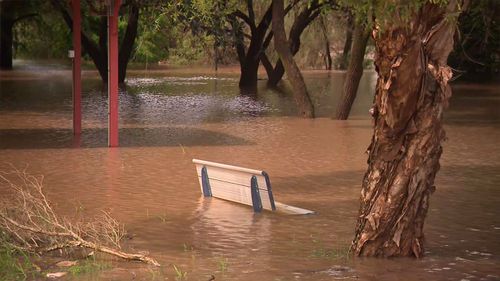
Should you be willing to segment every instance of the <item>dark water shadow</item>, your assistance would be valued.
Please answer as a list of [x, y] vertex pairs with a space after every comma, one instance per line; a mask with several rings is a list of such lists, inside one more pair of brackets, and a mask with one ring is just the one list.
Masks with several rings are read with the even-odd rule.
[[[120, 147], [138, 147], [187, 146], [224, 146], [247, 145], [254, 144], [242, 138], [222, 133], [199, 129], [192, 128], [170, 127], [155, 127], [153, 128], [121, 128], [119, 132], [119, 139]], [[108, 132], [106, 128], [100, 128], [84, 129], [80, 137], [75, 137], [71, 129], [66, 129], [55, 128], [51, 129], [0, 129], [0, 149], [43, 149], [66, 148], [76, 148], [80, 147], [87, 148], [107, 147]]]

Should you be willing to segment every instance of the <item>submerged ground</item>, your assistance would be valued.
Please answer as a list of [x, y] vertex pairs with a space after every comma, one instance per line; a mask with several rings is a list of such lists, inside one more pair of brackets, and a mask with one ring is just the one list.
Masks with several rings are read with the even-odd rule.
[[[90, 216], [105, 208], [125, 224], [133, 239], [126, 242], [128, 248], [147, 251], [164, 265], [158, 272], [139, 264], [113, 261], [114, 269], [102, 271], [96, 278], [104, 280], [157, 279], [175, 279], [174, 266], [187, 273], [188, 280], [207, 280], [213, 274], [217, 280], [403, 280], [500, 280], [500, 145], [500, 88], [498, 84], [456, 84], [445, 122], [448, 139], [446, 143], [426, 225], [427, 255], [424, 259], [345, 259], [345, 253], [353, 234], [361, 182], [366, 165], [366, 150], [371, 138], [371, 122], [368, 114], [376, 74], [366, 71], [350, 121], [331, 120], [341, 88], [343, 73], [306, 73], [306, 81], [314, 99], [319, 118], [309, 121], [295, 117], [292, 99], [284, 92], [266, 90], [263, 80], [257, 99], [239, 95], [237, 74], [193, 74], [188, 71], [170, 72], [134, 72], [129, 75], [126, 91], [120, 93], [120, 149], [106, 149], [107, 95], [93, 73], [85, 73], [83, 101], [83, 133], [81, 139], [73, 139], [71, 129], [71, 89], [70, 72], [56, 65], [24, 65], [17, 71], [0, 73], [0, 164], [3, 169], [10, 163], [18, 167], [29, 166], [30, 173], [44, 175], [47, 192], [59, 211], [69, 215], [78, 207]], [[192, 157], [265, 170], [270, 174], [277, 201], [317, 211], [313, 216], [291, 216], [269, 213], [254, 215], [250, 208], [215, 199], [202, 199]]]

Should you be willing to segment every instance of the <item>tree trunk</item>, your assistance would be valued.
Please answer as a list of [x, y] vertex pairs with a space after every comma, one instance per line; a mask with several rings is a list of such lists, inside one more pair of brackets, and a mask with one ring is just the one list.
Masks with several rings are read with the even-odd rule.
[[274, 46], [283, 64], [288, 76], [288, 79], [291, 83], [295, 101], [300, 111], [301, 116], [309, 118], [314, 118], [314, 109], [301, 73], [293, 58], [286, 36], [284, 24], [284, 0], [273, 0], [272, 8], [273, 12], [272, 21], [272, 28], [274, 35]]
[[360, 23], [356, 25], [354, 33], [354, 41], [352, 45], [351, 56], [349, 63], [349, 65], [344, 83], [343, 91], [338, 104], [336, 114], [336, 119], [345, 120], [348, 118], [352, 105], [356, 97], [357, 92], [360, 80], [363, 74], [363, 64], [366, 47], [369, 37], [369, 32], [365, 25]]
[[[299, 51], [301, 42], [300, 41], [301, 35], [305, 29], [319, 14], [319, 8], [322, 4], [317, 1], [312, 1], [296, 18], [290, 30], [289, 37], [289, 47], [292, 57]], [[285, 69], [281, 60], [279, 58], [272, 74], [269, 78], [267, 85], [270, 87], [276, 87], [279, 82], [282, 78], [285, 72]]]
[[325, 25], [324, 19], [322, 15], [320, 15], [320, 24], [322, 32], [325, 42], [325, 69], [327, 70], [331, 70], [332, 68], [332, 59], [330, 51], [330, 44], [328, 36], [326, 24]]
[[247, 2], [249, 15], [248, 17], [242, 16], [250, 26], [251, 34], [250, 44], [244, 57], [238, 55], [240, 61], [241, 73], [239, 84], [240, 89], [245, 93], [255, 93], [257, 89], [258, 71], [261, 54], [265, 51], [263, 47], [266, 32], [271, 22], [272, 12], [272, 4], [268, 7], [258, 26], [255, 26], [255, 15], [253, 12], [252, 1]]
[[[254, 51], [253, 53], [249, 50], [244, 62], [241, 65], [241, 73], [239, 83], [239, 89], [250, 92], [254, 92], [257, 90], [258, 70], [260, 61], [259, 54]], [[252, 56], [248, 54], [255, 54]]]
[[7, 70], [12, 69], [13, 65], [12, 61], [13, 59], [12, 46], [13, 48], [13, 29], [14, 21], [7, 19], [0, 19], [0, 69]]
[[341, 70], [345, 70], [348, 66], [347, 62], [348, 62], [349, 53], [352, 47], [351, 46], [353, 43], [353, 38], [354, 21], [353, 16], [349, 13], [347, 20], [346, 37], [342, 54], [338, 68]]
[[[452, 75], [452, 71], [446, 64], [448, 56], [453, 46], [454, 23], [448, 16], [457, 12], [457, 2], [453, 0], [446, 6], [433, 5], [427, 2], [410, 17], [410, 22], [402, 26], [388, 24], [380, 29], [375, 29], [374, 37], [376, 48], [375, 64], [379, 77], [377, 83], [374, 108], [374, 131], [372, 141], [369, 148], [368, 169], [364, 177], [361, 194], [361, 203], [355, 235], [351, 249], [356, 256], [376, 256], [380, 257], [403, 256], [421, 257], [424, 253], [424, 238], [423, 227], [429, 204], [429, 198], [434, 189], [434, 180], [439, 167], [439, 159], [442, 152], [441, 142], [446, 137], [442, 126], [442, 114], [452, 93], [448, 82]], [[395, 16], [393, 22], [404, 22]]]
[[[107, 37], [107, 17], [102, 17], [99, 24], [98, 37], [98, 41], [97, 43], [91, 40], [82, 30], [81, 34], [82, 40], [82, 45], [84, 50], [91, 58], [98, 71], [102, 81], [106, 83], [108, 78]], [[130, 3], [129, 17], [125, 34], [120, 46], [119, 53], [119, 82], [123, 83], [125, 79], [127, 66], [130, 59], [137, 34], [139, 14], [140, 14], [140, 9], [138, 5], [134, 3]], [[60, 11], [68, 27], [72, 30], [72, 19], [63, 3], [57, 0], [52, 0], [52, 4]]]
[[127, 67], [132, 53], [135, 40], [137, 36], [138, 24], [140, 10], [136, 3], [131, 3], [129, 9], [129, 14], [127, 26], [123, 40], [119, 50], [119, 61], [118, 65], [119, 69], [119, 83], [124, 83]]

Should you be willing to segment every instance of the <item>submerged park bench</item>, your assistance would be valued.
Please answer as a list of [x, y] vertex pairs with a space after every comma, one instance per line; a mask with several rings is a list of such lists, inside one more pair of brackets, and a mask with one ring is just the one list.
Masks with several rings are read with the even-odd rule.
[[202, 193], [206, 197], [214, 197], [243, 204], [252, 206], [255, 213], [264, 210], [277, 211], [289, 214], [313, 214], [313, 211], [308, 210], [288, 205], [274, 201], [269, 175], [264, 171], [257, 170], [201, 160], [193, 159], [197, 172]]

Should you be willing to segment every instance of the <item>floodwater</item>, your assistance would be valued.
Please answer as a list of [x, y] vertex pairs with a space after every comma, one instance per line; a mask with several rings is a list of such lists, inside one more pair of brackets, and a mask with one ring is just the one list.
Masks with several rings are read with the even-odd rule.
[[[114, 267], [91, 278], [103, 280], [174, 280], [176, 275], [173, 265], [187, 274], [187, 280], [208, 280], [212, 275], [221, 280], [500, 280], [500, 92], [498, 84], [457, 84], [445, 120], [448, 139], [445, 143], [441, 169], [436, 178], [437, 190], [432, 197], [426, 227], [426, 257], [422, 259], [347, 259], [346, 254], [355, 225], [361, 182], [366, 166], [366, 150], [371, 136], [371, 122], [368, 115], [375, 78], [374, 72], [365, 72], [350, 121], [331, 120], [341, 88], [343, 73], [306, 72], [306, 80], [320, 118], [306, 121], [295, 116], [292, 98], [284, 92], [266, 90], [263, 80], [257, 98], [240, 96], [237, 87], [238, 78], [235, 74], [136, 72], [129, 74], [127, 90], [120, 93], [120, 149], [106, 149], [107, 97], [94, 73], [85, 73], [83, 100], [83, 132], [81, 138], [73, 138], [71, 130], [71, 72], [57, 66], [25, 66], [13, 72], [0, 74], [0, 164], [3, 170], [10, 164], [44, 177], [46, 191], [60, 213], [71, 216], [77, 208], [92, 217], [102, 209], [108, 210], [125, 225], [131, 239], [126, 241], [126, 249], [148, 252], [163, 265], [159, 270], [141, 264], [113, 261]], [[316, 211], [314, 216], [292, 216], [267, 212], [253, 215], [251, 208], [216, 199], [205, 199], [201, 196], [194, 166], [191, 162], [193, 157], [263, 170], [269, 172], [276, 201]], [[86, 280], [91, 277], [85, 275], [75, 279]]]

